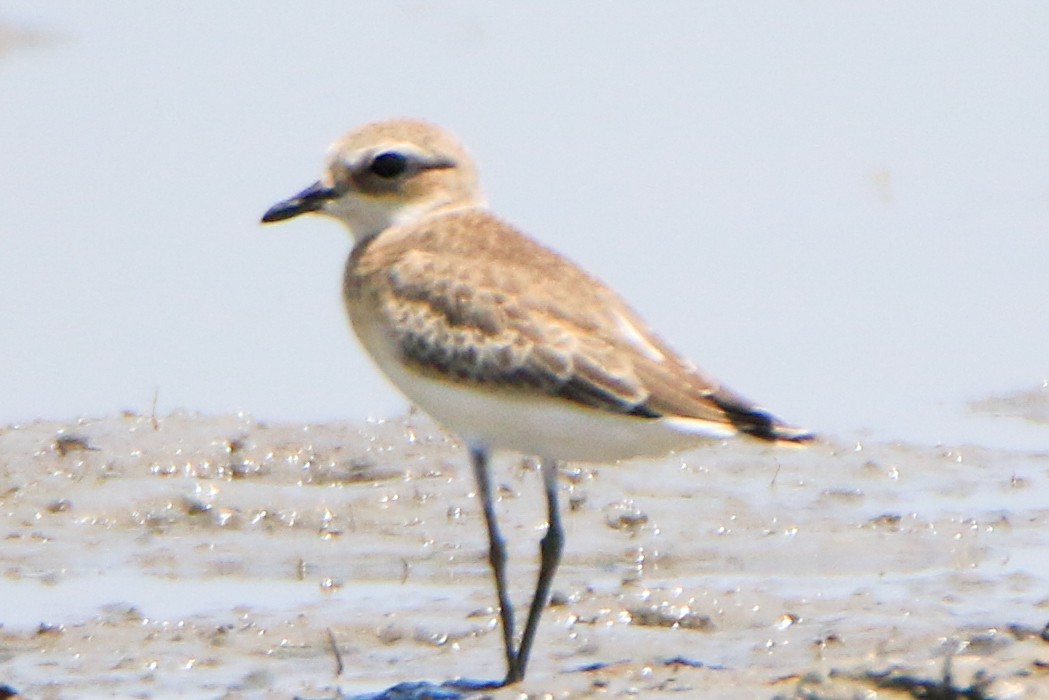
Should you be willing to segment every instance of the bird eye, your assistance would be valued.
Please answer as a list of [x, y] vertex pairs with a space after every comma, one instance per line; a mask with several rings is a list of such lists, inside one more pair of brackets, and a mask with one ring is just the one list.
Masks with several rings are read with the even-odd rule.
[[394, 152], [384, 152], [374, 157], [369, 168], [372, 173], [383, 178], [393, 178], [402, 174], [406, 171], [408, 163], [407, 159], [404, 155]]

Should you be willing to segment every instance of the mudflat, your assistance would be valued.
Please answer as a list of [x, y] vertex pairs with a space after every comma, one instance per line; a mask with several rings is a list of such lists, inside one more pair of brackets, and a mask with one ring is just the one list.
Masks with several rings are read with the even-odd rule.
[[[27, 698], [288, 698], [367, 694], [404, 681], [502, 677], [504, 670], [483, 528], [464, 447], [420, 414], [358, 425], [265, 424], [249, 417], [176, 414], [158, 418], [131, 414], [69, 423], [41, 421], [0, 429], [0, 685]], [[604, 465], [563, 465], [561, 479], [567, 546], [525, 683], [484, 694], [496, 698], [664, 698], [1049, 697], [1049, 453], [874, 442], [830, 437], [806, 449], [781, 449], [735, 439], [663, 458]], [[501, 454], [495, 464], [501, 522], [508, 540], [515, 602], [521, 613], [533, 588], [545, 516], [539, 475], [532, 461]]]

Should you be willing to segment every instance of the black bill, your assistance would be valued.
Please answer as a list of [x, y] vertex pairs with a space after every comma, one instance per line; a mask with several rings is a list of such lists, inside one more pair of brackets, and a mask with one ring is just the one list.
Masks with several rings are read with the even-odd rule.
[[276, 204], [266, 211], [261, 220], [264, 224], [281, 221], [306, 213], [316, 211], [322, 208], [325, 202], [338, 196], [335, 190], [324, 185], [319, 180], [293, 197]]

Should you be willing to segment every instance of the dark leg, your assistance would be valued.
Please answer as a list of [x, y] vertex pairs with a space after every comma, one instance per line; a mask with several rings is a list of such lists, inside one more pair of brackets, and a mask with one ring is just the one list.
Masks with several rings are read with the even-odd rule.
[[516, 663], [511, 666], [506, 682], [513, 683], [524, 678], [529, 656], [540, 618], [548, 600], [555, 573], [560, 561], [564, 543], [564, 533], [560, 517], [558, 502], [557, 463], [551, 459], [543, 459], [540, 464], [548, 508], [548, 529], [540, 544], [541, 561], [537, 585], [529, 611], [526, 625], [519, 650], [516, 655]]
[[506, 552], [505, 543], [499, 531], [494, 508], [490, 477], [488, 470], [488, 453], [485, 447], [470, 446], [470, 454], [476, 483], [486, 523], [489, 542], [489, 561], [495, 578], [508, 672], [507, 683], [514, 676], [518, 667], [517, 656], [514, 647], [514, 613], [508, 596], [506, 577]]

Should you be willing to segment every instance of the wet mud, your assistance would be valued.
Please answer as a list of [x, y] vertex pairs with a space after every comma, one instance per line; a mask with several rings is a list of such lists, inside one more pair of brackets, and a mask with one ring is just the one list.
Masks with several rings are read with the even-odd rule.
[[[464, 448], [421, 415], [357, 425], [271, 425], [243, 416], [211, 417], [180, 413], [159, 418], [131, 415], [62, 423], [42, 421], [0, 429], [0, 691], [41, 699], [112, 697], [263, 698], [362, 696], [407, 681], [500, 677], [504, 670], [483, 528]], [[830, 438], [808, 449], [779, 449], [733, 440], [658, 459], [610, 465], [564, 465], [560, 478], [568, 542], [525, 683], [478, 695], [499, 698], [675, 697], [836, 699], [864, 697], [1049, 698], [1049, 453], [883, 443]], [[521, 614], [531, 597], [545, 515], [536, 464], [505, 454], [494, 462], [501, 523], [508, 540], [514, 602]]]

